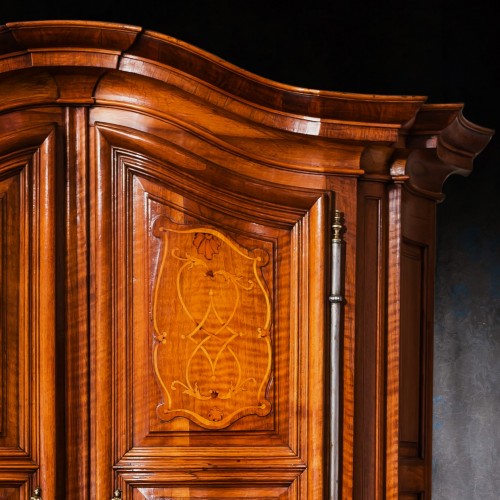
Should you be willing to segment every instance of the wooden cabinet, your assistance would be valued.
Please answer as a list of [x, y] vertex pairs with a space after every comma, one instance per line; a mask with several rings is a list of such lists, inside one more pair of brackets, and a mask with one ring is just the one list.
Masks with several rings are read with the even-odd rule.
[[430, 496], [433, 284], [435, 211], [444, 178], [453, 173], [468, 174], [474, 157], [485, 147], [493, 132], [464, 120], [460, 105], [429, 105], [423, 97], [358, 95], [293, 88], [252, 75], [182, 42], [129, 25], [63, 21], [14, 23], [0, 29], [0, 254], [1, 258], [0, 361], [0, 497], [58, 499], [228, 499], [421, 498]]

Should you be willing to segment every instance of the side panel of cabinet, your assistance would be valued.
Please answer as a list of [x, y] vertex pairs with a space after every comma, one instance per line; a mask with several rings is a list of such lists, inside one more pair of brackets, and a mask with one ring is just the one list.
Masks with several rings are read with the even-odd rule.
[[356, 251], [357, 260], [356, 305], [357, 312], [356, 321], [355, 420], [354, 433], [354, 484], [353, 499], [382, 499], [386, 491], [384, 482], [385, 474], [384, 454], [385, 440], [385, 406], [386, 362], [385, 358], [387, 321], [385, 311], [387, 304], [385, 293], [387, 282], [387, 235], [385, 222], [387, 218], [387, 197], [386, 184], [362, 179], [358, 186], [358, 237]]
[[364, 180], [359, 183], [358, 199], [357, 294], [356, 380], [356, 409], [354, 451], [355, 463], [354, 498], [404, 498], [422, 500], [430, 493], [430, 468], [432, 367], [428, 364], [432, 357], [432, 304], [435, 201], [415, 196], [401, 185]]
[[[16, 114], [0, 118], [0, 342], [2, 353], [0, 360], [0, 498], [27, 499], [35, 487], [40, 486], [46, 497], [55, 497], [55, 440], [55, 288], [55, 169], [57, 158], [57, 128], [53, 125], [35, 126], [37, 117], [31, 120], [28, 112], [26, 118]], [[9, 134], [13, 123], [20, 125], [15, 134]]]
[[[326, 192], [265, 186], [200, 159], [194, 151], [170, 150], [140, 132], [98, 124], [94, 128], [91, 150], [97, 152], [91, 180], [91, 270], [95, 298], [92, 338], [95, 398], [93, 433], [96, 448], [93, 455], [99, 481], [123, 490], [125, 498], [256, 498], [277, 499], [322, 498], [324, 491], [325, 330], [327, 323], [325, 267], [330, 198]], [[105, 498], [104, 490], [95, 489], [94, 498]], [[166, 153], [158, 159], [158, 148]]]
[[433, 308], [435, 233], [435, 201], [418, 197], [403, 189], [402, 193], [401, 271], [401, 323], [399, 363], [399, 488], [402, 498], [421, 500], [430, 497], [431, 484], [432, 371]]

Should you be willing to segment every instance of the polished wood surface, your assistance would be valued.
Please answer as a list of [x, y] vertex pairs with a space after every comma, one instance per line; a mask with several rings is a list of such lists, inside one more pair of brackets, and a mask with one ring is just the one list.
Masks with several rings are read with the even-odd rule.
[[[333, 398], [340, 397], [338, 498], [374, 499], [431, 497], [432, 323], [435, 209], [445, 178], [452, 173], [466, 175], [493, 132], [466, 121], [460, 104], [427, 104], [422, 96], [374, 96], [296, 88], [258, 77], [178, 40], [134, 26], [84, 21], [39, 21], [0, 26], [0, 154], [1, 360], [0, 495], [27, 500], [39, 485], [43, 499], [109, 500], [119, 488], [123, 499], [261, 498], [321, 500], [330, 496], [328, 416]], [[328, 387], [330, 246], [333, 209], [343, 212], [343, 299], [339, 387]]]

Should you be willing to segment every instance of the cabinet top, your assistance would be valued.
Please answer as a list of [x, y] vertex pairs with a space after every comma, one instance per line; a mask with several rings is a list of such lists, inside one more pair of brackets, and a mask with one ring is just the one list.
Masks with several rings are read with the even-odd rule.
[[[436, 150], [439, 160], [453, 166], [452, 170], [466, 175], [471, 169], [473, 159], [487, 144], [494, 132], [467, 121], [462, 114], [463, 104], [427, 104], [425, 96], [372, 95], [301, 88], [280, 83], [255, 75], [200, 49], [171, 37], [131, 25], [89, 21], [36, 21], [9, 23], [0, 27], [0, 89], [9, 86], [8, 97], [3, 98], [0, 91], [0, 112], [15, 106], [49, 103], [70, 104], [87, 104], [112, 103], [155, 111], [169, 106], [165, 90], [182, 92], [216, 113], [229, 114], [254, 125], [278, 133], [291, 133], [305, 141], [333, 142], [345, 152], [355, 151], [354, 169], [366, 171], [380, 169], [380, 163], [390, 163], [395, 150]], [[37, 75], [39, 85], [20, 85], [19, 74]], [[125, 86], [132, 90], [124, 94]]]

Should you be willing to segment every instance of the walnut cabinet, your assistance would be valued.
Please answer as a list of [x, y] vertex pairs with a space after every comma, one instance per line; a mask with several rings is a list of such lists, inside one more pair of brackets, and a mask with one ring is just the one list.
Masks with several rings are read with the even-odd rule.
[[436, 207], [445, 178], [452, 173], [469, 174], [475, 156], [486, 146], [493, 132], [466, 121], [460, 104], [427, 104], [425, 97], [363, 95], [301, 89], [260, 78], [178, 40], [133, 26], [93, 22], [47, 21], [8, 24], [0, 28], [0, 346], [0, 497], [12, 499], [309, 499], [430, 499], [433, 287]]

